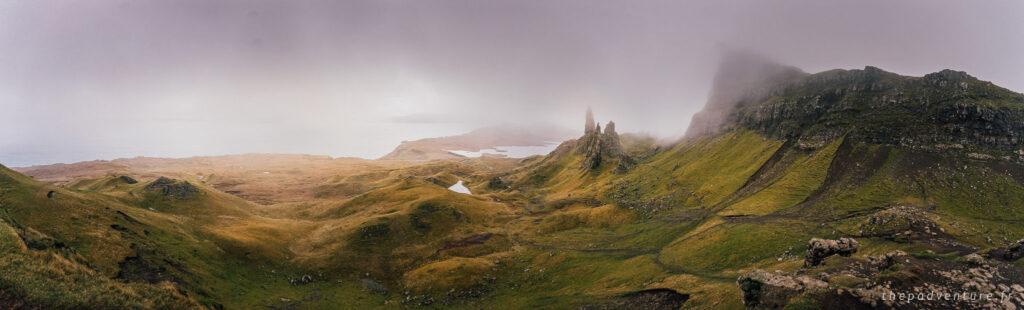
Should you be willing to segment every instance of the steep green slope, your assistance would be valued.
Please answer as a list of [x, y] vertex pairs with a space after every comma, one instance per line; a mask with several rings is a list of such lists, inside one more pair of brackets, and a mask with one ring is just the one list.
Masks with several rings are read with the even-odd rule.
[[[0, 252], [4, 253], [0, 258], [0, 300], [9, 307], [74, 308], [94, 307], [103, 308], [164, 308], [171, 309], [200, 307], [193, 299], [181, 294], [171, 282], [153, 283], [124, 283], [109, 277], [117, 271], [117, 262], [109, 259], [129, 251], [118, 237], [97, 227], [80, 227], [63, 221], [81, 221], [82, 213], [65, 210], [54, 212], [54, 208], [78, 208], [85, 203], [72, 193], [46, 187], [0, 165]], [[67, 203], [52, 203], [53, 198], [73, 200]], [[36, 210], [25, 210], [16, 206], [33, 205]], [[34, 212], [50, 212], [46, 217], [30, 214]]]
[[782, 145], [781, 141], [766, 138], [749, 131], [736, 131], [719, 136], [700, 139], [686, 143], [682, 143], [671, 149], [653, 156], [648, 162], [643, 163], [618, 180], [609, 196], [620, 206], [639, 209], [663, 207], [672, 204], [693, 208], [710, 208], [717, 205], [743, 186], [747, 181]]
[[[636, 169], [624, 175], [607, 174], [597, 178], [610, 185], [579, 187], [577, 194], [593, 193], [602, 198], [597, 204], [609, 203], [633, 216], [585, 204], [569, 205], [537, 216], [539, 225], [524, 230], [541, 232], [524, 235], [525, 240], [548, 251], [567, 255], [555, 268], [578, 268], [597, 264], [597, 256], [610, 268], [631, 269], [626, 262], [648, 257], [652, 270], [624, 276], [627, 285], [601, 289], [593, 283], [567, 282], [554, 294], [537, 293], [571, 302], [573, 292], [585, 292], [595, 298], [610, 298], [626, 292], [661, 287], [692, 295], [688, 304], [695, 307], [714, 305], [716, 296], [734, 296], [740, 289], [730, 283], [749, 268], [795, 271], [801, 268], [808, 239], [817, 238], [857, 237], [865, 248], [859, 258], [899, 249], [913, 253], [953, 253], [958, 256], [1002, 245], [1023, 236], [1020, 199], [1024, 196], [1019, 164], [946, 156], [889, 146], [852, 142], [839, 138], [815, 150], [764, 138], [762, 157], [750, 159], [733, 150], [754, 147], [759, 143], [733, 143], [738, 136], [758, 137], [755, 132], [729, 132], [705, 142], [683, 145], [638, 164]], [[921, 229], [917, 226], [894, 226], [881, 234], [864, 233], [873, 228], [872, 219], [903, 205], [922, 212], [919, 217], [906, 220], [934, 223], [937, 235], [898, 236], [905, 231]], [[690, 188], [723, 190], [719, 195], [709, 191], [702, 197], [717, 197], [705, 206], [689, 196]], [[601, 277], [603, 270], [576, 271], [550, 275], [551, 280], [585, 274]], [[688, 146], [716, 156], [705, 156], [690, 162], [685, 155]], [[686, 182], [673, 182], [673, 171], [683, 171]], [[693, 291], [694, 283], [717, 288]], [[592, 216], [581, 219], [577, 214], [603, 214], [597, 220]], [[672, 281], [681, 277], [689, 280], [683, 286]], [[608, 221], [612, 214], [627, 220]], [[569, 224], [562, 223], [567, 216], [576, 219]], [[687, 170], [688, 165], [705, 168]], [[560, 222], [552, 230], [551, 221]]]
[[165, 283], [156, 285], [118, 282], [97, 273], [86, 265], [57, 253], [31, 249], [25, 245], [17, 231], [0, 219], [0, 250], [5, 254], [0, 257], [0, 303], [12, 308], [88, 308], [145, 308], [182, 309], [199, 308], [199, 304], [178, 292], [173, 285]]

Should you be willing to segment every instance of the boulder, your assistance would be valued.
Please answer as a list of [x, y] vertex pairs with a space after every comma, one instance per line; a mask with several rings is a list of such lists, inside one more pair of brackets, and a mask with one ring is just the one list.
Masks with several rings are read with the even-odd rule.
[[382, 295], [387, 295], [388, 291], [387, 287], [383, 284], [373, 279], [366, 278], [361, 279], [361, 283], [364, 289], [369, 292]]
[[981, 266], [986, 264], [986, 262], [985, 258], [975, 252], [964, 257], [964, 261], [976, 266]]
[[156, 192], [170, 198], [179, 199], [188, 199], [197, 196], [200, 192], [197, 187], [186, 181], [179, 181], [164, 177], [161, 177], [144, 187], [147, 191]]
[[860, 228], [860, 236], [865, 237], [880, 237], [899, 242], [908, 242], [912, 240], [927, 239], [942, 233], [942, 229], [925, 214], [925, 212], [917, 208], [909, 206], [895, 206], [872, 214]]
[[896, 250], [897, 251], [892, 251], [882, 255], [870, 256], [868, 259], [872, 266], [873, 266], [880, 270], [886, 269], [899, 263], [909, 255], [905, 251]]
[[289, 279], [289, 284], [294, 285], [302, 285], [312, 283], [314, 280], [313, 276], [307, 274], [297, 278], [293, 278]]
[[1007, 247], [998, 248], [991, 250], [987, 253], [987, 256], [992, 259], [996, 259], [1006, 261], [1015, 261], [1019, 259], [1024, 256], [1024, 239], [1022, 239], [1005, 246]]
[[744, 304], [750, 309], [780, 309], [789, 303], [790, 299], [807, 291], [816, 291], [828, 288], [828, 283], [806, 276], [800, 276], [788, 275], [777, 272], [773, 273], [758, 269], [744, 274], [737, 279], [737, 283], [742, 291]]
[[841, 238], [837, 240], [813, 238], [809, 241], [804, 265], [807, 267], [819, 266], [828, 256], [837, 255], [848, 257], [857, 251], [859, 244], [855, 239], [849, 238]]

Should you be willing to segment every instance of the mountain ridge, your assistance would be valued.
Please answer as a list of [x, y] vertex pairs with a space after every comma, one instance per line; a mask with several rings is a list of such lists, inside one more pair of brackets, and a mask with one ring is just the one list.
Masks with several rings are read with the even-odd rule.
[[[1021, 143], [1024, 136], [1024, 95], [975, 78], [962, 71], [944, 70], [918, 77], [904, 76], [868, 66], [858, 70], [835, 70], [784, 78], [783, 81], [759, 82], [765, 85], [755, 96], [736, 97], [731, 101], [715, 101], [722, 96], [710, 98], [706, 110], [694, 116], [694, 124], [686, 136], [691, 137], [736, 127], [748, 128], [773, 137], [797, 140], [799, 144], [818, 146], [845, 134], [852, 139], [938, 151], [954, 151], [980, 158], [995, 158], [1020, 161], [1024, 159]], [[707, 123], [707, 110], [726, 115], [710, 131], [698, 124]], [[770, 63], [763, 67], [775, 68]], [[719, 75], [720, 80], [729, 75]], [[712, 90], [712, 94], [724, 91]]]

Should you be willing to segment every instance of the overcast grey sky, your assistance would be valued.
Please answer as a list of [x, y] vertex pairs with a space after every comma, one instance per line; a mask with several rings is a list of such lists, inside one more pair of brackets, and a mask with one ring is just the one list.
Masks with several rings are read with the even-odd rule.
[[620, 131], [644, 131], [667, 137], [682, 134], [691, 116], [704, 104], [721, 46], [748, 48], [810, 72], [872, 65], [903, 74], [920, 75], [946, 68], [958, 69], [1017, 91], [1024, 91], [1024, 1], [325, 1], [84, 1], [0, 0], [0, 163], [14, 166], [143, 155], [182, 156], [254, 152], [280, 152], [372, 157], [381, 156], [402, 140], [459, 133], [486, 124], [548, 122], [579, 128], [585, 106], [593, 106], [599, 122], [614, 118]]

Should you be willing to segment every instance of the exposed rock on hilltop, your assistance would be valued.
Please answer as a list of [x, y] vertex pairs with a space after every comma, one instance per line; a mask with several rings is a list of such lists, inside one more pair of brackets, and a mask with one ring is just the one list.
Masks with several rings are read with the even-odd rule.
[[149, 191], [157, 192], [167, 197], [178, 199], [188, 199], [199, 195], [200, 191], [196, 186], [186, 181], [178, 181], [164, 177], [160, 177], [146, 186], [145, 189]]

